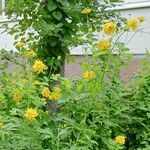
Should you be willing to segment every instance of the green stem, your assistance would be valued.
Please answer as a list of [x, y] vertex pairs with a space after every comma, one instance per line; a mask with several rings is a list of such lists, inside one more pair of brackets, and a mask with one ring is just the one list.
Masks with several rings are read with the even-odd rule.
[[[107, 62], [110, 55], [111, 55], [114, 48], [116, 44], [120, 38], [125, 32], [122, 32], [118, 37], [110, 50], [110, 51], [107, 56], [105, 60], [105, 62]], [[108, 65], [103, 64], [106, 66], [103, 66], [102, 70], [103, 68], [102, 72], [103, 70], [102, 75], [100, 83], [100, 87], [101, 85], [100, 90], [101, 90], [103, 86], [103, 83], [105, 75], [107, 71], [106, 68], [107, 70]]]
[[[136, 34], [138, 32], [142, 30], [140, 29], [138, 31], [137, 29], [128, 41], [127, 41], [126, 45], [130, 43], [130, 42]], [[140, 27], [140, 23], [139, 26]]]
[[57, 150], [59, 150], [59, 141], [60, 143], [59, 134], [59, 129], [58, 127], [57, 139], [57, 144], [56, 142], [57, 146]]

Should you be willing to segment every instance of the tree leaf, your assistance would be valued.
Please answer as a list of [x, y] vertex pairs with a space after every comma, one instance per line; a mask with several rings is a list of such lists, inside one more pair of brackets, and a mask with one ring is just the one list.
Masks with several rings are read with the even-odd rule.
[[59, 11], [54, 11], [52, 14], [54, 18], [58, 19], [56, 20], [61, 20], [62, 18], [62, 13]]
[[47, 6], [49, 11], [52, 11], [56, 9], [57, 7], [56, 3], [54, 1], [50, 0], [49, 2], [48, 0], [48, 5]]

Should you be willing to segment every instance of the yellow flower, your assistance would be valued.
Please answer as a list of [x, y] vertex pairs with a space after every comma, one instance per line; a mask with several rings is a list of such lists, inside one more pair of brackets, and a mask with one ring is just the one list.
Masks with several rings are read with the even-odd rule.
[[41, 84], [40, 81], [36, 80], [35, 80], [33, 84], [36, 85], [40, 85]]
[[103, 40], [101, 41], [97, 44], [97, 47], [102, 50], [107, 50], [111, 47], [111, 43], [107, 40]]
[[4, 127], [4, 125], [1, 121], [0, 123], [0, 129], [3, 129]]
[[145, 21], [145, 17], [143, 16], [141, 16], [137, 18], [140, 22], [144, 22]]
[[83, 78], [87, 80], [93, 80], [91, 79], [95, 78], [95, 76], [96, 76], [94, 71], [85, 71], [83, 74]]
[[52, 89], [56, 92], [60, 93], [61, 92], [61, 88], [59, 87], [55, 87]]
[[61, 95], [61, 89], [59, 87], [55, 87], [54, 86], [53, 91], [50, 95], [49, 98], [52, 100], [58, 101], [56, 100], [60, 99]]
[[58, 101], [56, 100], [60, 99], [61, 95], [61, 93], [57, 92], [52, 92], [49, 97], [51, 100]]
[[35, 119], [38, 115], [38, 114], [37, 110], [32, 108], [28, 108], [25, 112], [25, 113], [24, 117], [28, 120], [31, 121]]
[[22, 97], [21, 91], [17, 90], [18, 91], [15, 91], [13, 95], [13, 99], [17, 104], [21, 101]]
[[44, 87], [41, 92], [42, 97], [46, 98], [50, 98], [49, 97], [51, 93], [48, 87]]
[[89, 14], [92, 10], [93, 9], [86, 7], [88, 8], [84, 8], [81, 12], [83, 14]]
[[17, 43], [16, 46], [21, 48], [25, 47], [26, 44], [25, 41], [21, 41]]
[[137, 19], [130, 19], [132, 20], [127, 20], [127, 26], [130, 30], [134, 31], [138, 28], [139, 24], [139, 20]]
[[37, 55], [35, 51], [33, 50], [28, 51], [26, 53], [27, 57], [36, 57]]
[[40, 60], [36, 60], [33, 65], [32, 67], [33, 71], [37, 73], [38, 74], [43, 73], [45, 69], [46, 70], [47, 69], [46, 65]]
[[117, 143], [122, 145], [125, 144], [125, 138], [126, 140], [125, 136], [120, 135], [116, 137], [115, 140]]
[[104, 28], [103, 29], [105, 34], [110, 35], [114, 34], [116, 30], [116, 24], [115, 23], [111, 21], [112, 22], [108, 22], [104, 24]]

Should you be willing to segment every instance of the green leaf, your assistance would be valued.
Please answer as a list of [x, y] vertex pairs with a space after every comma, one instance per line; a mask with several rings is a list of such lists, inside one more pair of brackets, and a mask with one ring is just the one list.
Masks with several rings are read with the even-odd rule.
[[52, 14], [55, 19], [60, 20], [62, 19], [62, 13], [59, 11], [54, 11]]
[[147, 117], [150, 118], [150, 113], [147, 113]]
[[69, 4], [68, 0], [63, 1], [61, 0], [55, 0], [58, 2], [62, 4], [62, 6], [67, 7], [69, 6]]
[[63, 23], [59, 23], [55, 26], [58, 28], [61, 28], [63, 25]]
[[48, 5], [47, 6], [49, 11], [52, 11], [56, 9], [57, 7], [56, 3], [51, 0], [49, 2], [48, 0]]

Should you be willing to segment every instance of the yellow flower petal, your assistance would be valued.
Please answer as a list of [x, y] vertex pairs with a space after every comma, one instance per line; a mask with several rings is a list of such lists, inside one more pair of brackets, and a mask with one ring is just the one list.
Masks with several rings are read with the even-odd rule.
[[33, 71], [37, 73], [38, 74], [43, 73], [47, 68], [45, 64], [40, 60], [36, 60], [33, 65], [32, 67]]
[[20, 103], [21, 99], [22, 99], [22, 95], [21, 91], [17, 90], [13, 93], [13, 99], [16, 103], [16, 104]]
[[31, 121], [36, 119], [35, 118], [39, 115], [38, 114], [37, 110], [32, 108], [28, 108], [25, 112], [24, 118], [25, 117], [27, 120]]
[[26, 43], [23, 41], [21, 41], [17, 43], [16, 46], [17, 47], [21, 48], [25, 47]]
[[91, 79], [95, 78], [96, 75], [94, 71], [85, 71], [83, 74], [83, 78], [87, 80], [93, 80]]
[[111, 43], [107, 40], [103, 40], [101, 41], [97, 44], [97, 47], [102, 50], [107, 50], [111, 47]]
[[137, 19], [129, 19], [131, 20], [127, 20], [127, 26], [130, 30], [135, 31], [136, 31], [139, 26], [139, 20]]
[[117, 28], [115, 23], [111, 21], [112, 22], [108, 22], [104, 24], [104, 28], [103, 29], [105, 34], [110, 35], [114, 34], [115, 33]]
[[144, 22], [145, 21], [145, 17], [143, 16], [141, 16], [137, 18], [140, 22]]
[[122, 145], [125, 144], [125, 138], [126, 140], [125, 136], [120, 135], [116, 137], [115, 140], [118, 144]]
[[30, 50], [26, 52], [26, 56], [29, 57], [36, 57], [37, 55], [35, 51], [34, 50]]
[[87, 14], [91, 13], [92, 9], [87, 7], [88, 8], [84, 8], [81, 12], [83, 14]]
[[51, 93], [48, 87], [44, 87], [41, 92], [42, 97], [46, 98], [50, 98], [49, 97]]

